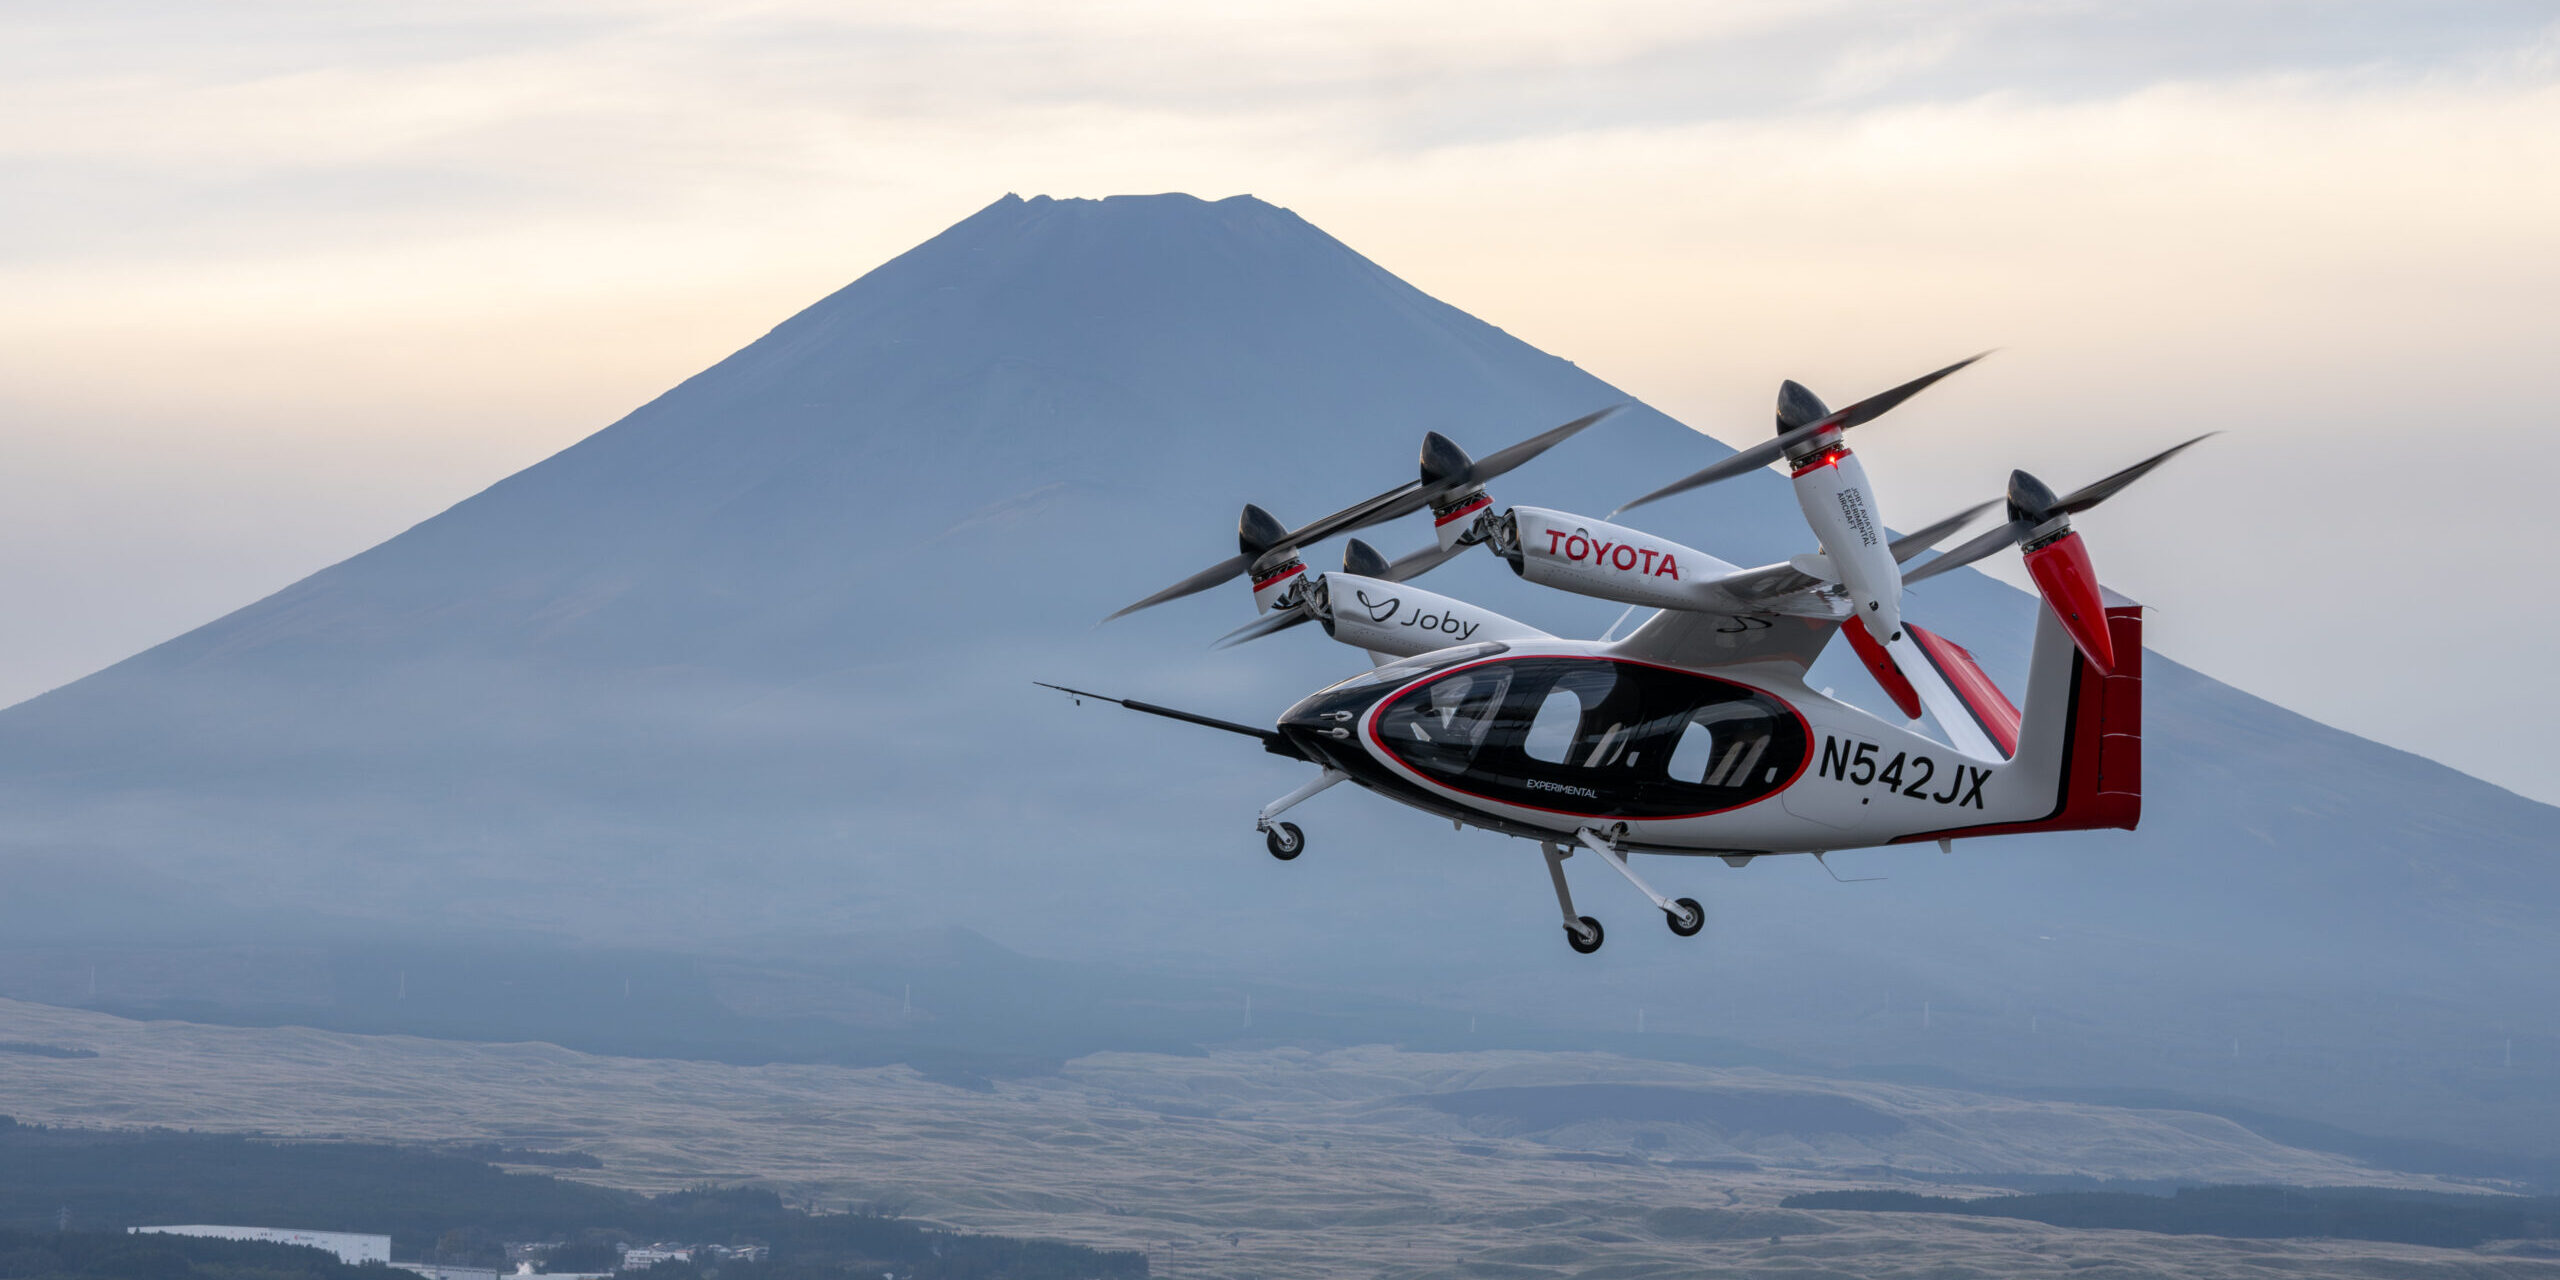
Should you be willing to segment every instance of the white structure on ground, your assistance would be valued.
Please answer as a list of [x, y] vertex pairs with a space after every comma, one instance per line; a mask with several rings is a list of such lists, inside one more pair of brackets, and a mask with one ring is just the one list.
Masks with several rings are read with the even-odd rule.
[[197, 1224], [130, 1227], [129, 1233], [151, 1233], [234, 1240], [269, 1242], [314, 1247], [331, 1253], [347, 1264], [389, 1263], [390, 1236], [384, 1235], [260, 1227]]
[[398, 1268], [432, 1280], [502, 1280], [502, 1272], [494, 1268], [453, 1266], [422, 1262], [393, 1263]]

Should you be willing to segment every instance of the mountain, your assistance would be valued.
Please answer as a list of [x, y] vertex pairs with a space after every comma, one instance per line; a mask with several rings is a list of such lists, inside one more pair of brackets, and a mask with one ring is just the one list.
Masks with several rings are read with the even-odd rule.
[[[359, 556], [0, 717], [0, 921], [23, 946], [475, 929], [788, 958], [862, 936], [961, 924], [1037, 956], [1279, 977], [1616, 1031], [1622, 1022], [1750, 1039], [1826, 1059], [2036, 1082], [2174, 1088], [2289, 1100], [2341, 1123], [2477, 1139], [2560, 1136], [2553, 809], [2308, 720], [2150, 655], [2148, 800], [2142, 831], [1996, 840], [1834, 859], [1886, 883], [1837, 886], [1806, 860], [1665, 866], [1658, 878], [1709, 901], [1715, 924], [1693, 943], [1642, 926], [1652, 909], [1577, 866], [1579, 893], [1616, 928], [1599, 958], [1565, 953], [1535, 851], [1342, 792], [1303, 809], [1312, 853], [1285, 867], [1262, 855], [1250, 815], [1303, 773], [1242, 743], [1053, 696], [1030, 682], [1059, 679], [1253, 721], [1361, 662], [1308, 630], [1215, 654], [1204, 643], [1250, 614], [1239, 586], [1096, 628], [1094, 619], [1228, 553], [1241, 501], [1301, 519], [1406, 479], [1428, 428], [1483, 452], [1630, 395], [1423, 294], [1287, 211], [1249, 198], [1001, 199], [585, 440]], [[1496, 499], [1599, 511], [1728, 451], [1641, 404], [1497, 484]], [[1784, 482], [1762, 474], [1647, 512], [1649, 527], [1747, 564], [1807, 549]], [[2034, 602], [1971, 572], [1932, 582], [1911, 608], [2017, 682]], [[1479, 555], [1430, 583], [1558, 630], [1599, 631], [1617, 610], [1530, 589]], [[1391, 555], [1429, 537], [1419, 518], [1376, 539]], [[1868, 683], [1835, 654], [1826, 678], [1848, 693]]]

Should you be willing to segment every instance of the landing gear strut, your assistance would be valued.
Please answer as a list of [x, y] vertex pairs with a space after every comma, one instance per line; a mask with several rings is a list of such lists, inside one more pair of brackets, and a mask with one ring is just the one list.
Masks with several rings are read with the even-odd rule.
[[1568, 884], [1562, 869], [1563, 860], [1571, 855], [1571, 851], [1554, 842], [1546, 842], [1541, 845], [1563, 918], [1563, 926], [1569, 945], [1576, 953], [1591, 954], [1600, 949], [1606, 935], [1600, 921], [1592, 917], [1578, 914], [1572, 901]]
[[1327, 768], [1317, 778], [1264, 807], [1256, 817], [1256, 829], [1266, 834], [1266, 848], [1273, 857], [1282, 861], [1294, 860], [1305, 848], [1304, 834], [1296, 824], [1275, 821], [1281, 813], [1344, 780], [1348, 776], [1341, 771]]
[[1635, 873], [1629, 865], [1625, 853], [1617, 849], [1612, 841], [1590, 828], [1583, 828], [1576, 833], [1577, 842], [1597, 855], [1603, 863], [1615, 870], [1662, 910], [1671, 931], [1679, 937], [1693, 937], [1704, 928], [1705, 917], [1702, 905], [1692, 898], [1671, 899], [1661, 894]]

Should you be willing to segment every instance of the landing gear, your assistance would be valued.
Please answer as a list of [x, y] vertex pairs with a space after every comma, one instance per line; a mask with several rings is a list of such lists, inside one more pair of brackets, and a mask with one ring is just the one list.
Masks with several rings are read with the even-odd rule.
[[1605, 937], [1601, 922], [1592, 917], [1578, 914], [1572, 901], [1568, 884], [1562, 869], [1563, 861], [1572, 851], [1552, 841], [1541, 844], [1563, 919], [1563, 927], [1569, 944], [1574, 951], [1581, 954], [1591, 954], [1600, 949]]
[[1576, 921], [1565, 926], [1569, 946], [1579, 954], [1592, 954], [1599, 950], [1603, 943], [1605, 935], [1601, 922], [1590, 916], [1580, 916]]
[[1266, 847], [1272, 856], [1282, 861], [1293, 860], [1304, 850], [1305, 842], [1301, 829], [1295, 823], [1281, 822], [1266, 828]]
[[1348, 775], [1328, 767], [1316, 779], [1264, 807], [1257, 816], [1255, 827], [1266, 835], [1266, 848], [1273, 857], [1284, 862], [1295, 859], [1305, 848], [1304, 834], [1296, 824], [1276, 821], [1279, 814], [1344, 780]]
[[1703, 929], [1705, 918], [1702, 905], [1692, 898], [1683, 897], [1674, 900], [1673, 905], [1676, 909], [1664, 911], [1669, 927], [1674, 934], [1681, 937], [1693, 937]]
[[1633, 871], [1624, 852], [1618, 849], [1611, 838], [1589, 828], [1576, 832], [1577, 842], [1598, 856], [1602, 862], [1625, 878], [1661, 910], [1675, 936], [1693, 937], [1703, 929], [1705, 922], [1703, 907], [1695, 899], [1687, 898], [1671, 899], [1659, 893]]

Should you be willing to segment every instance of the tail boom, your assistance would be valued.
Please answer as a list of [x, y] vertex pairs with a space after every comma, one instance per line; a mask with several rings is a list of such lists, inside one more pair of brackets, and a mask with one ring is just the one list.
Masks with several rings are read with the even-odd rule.
[[2016, 754], [2004, 771], [2051, 775], [2050, 809], [2039, 816], [1902, 835], [1894, 843], [2047, 831], [2136, 828], [2141, 810], [2141, 669], [2143, 656], [2140, 605], [2107, 591], [2102, 605], [2113, 663], [2111, 672], [2091, 660], [2049, 608], [2041, 609], [2026, 704], [2018, 729]]

